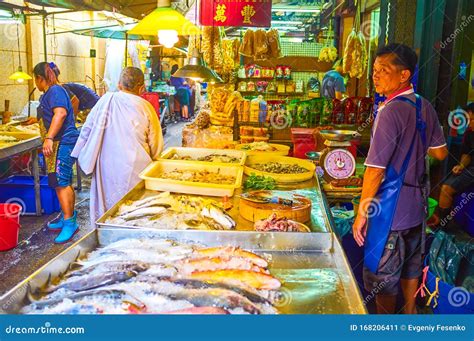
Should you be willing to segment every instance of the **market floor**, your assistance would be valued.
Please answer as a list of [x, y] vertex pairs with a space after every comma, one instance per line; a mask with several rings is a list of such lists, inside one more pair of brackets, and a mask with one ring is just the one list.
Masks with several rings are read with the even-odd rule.
[[[55, 257], [88, 232], [94, 228], [90, 226], [89, 211], [89, 196], [90, 180], [87, 178], [83, 178], [83, 190], [77, 193], [77, 198], [76, 209], [78, 212], [78, 219], [80, 230], [74, 237], [72, 242], [64, 244], [55, 244], [54, 240], [58, 233], [46, 230], [46, 223], [54, 218], [57, 214], [39, 216], [21, 216], [21, 225], [19, 237], [19, 245], [10, 251], [0, 252], [0, 296], [11, 289], [20, 282], [25, 279], [53, 258]], [[168, 126], [167, 133], [164, 138], [165, 148], [181, 146], [182, 129], [186, 123], [177, 123]]]

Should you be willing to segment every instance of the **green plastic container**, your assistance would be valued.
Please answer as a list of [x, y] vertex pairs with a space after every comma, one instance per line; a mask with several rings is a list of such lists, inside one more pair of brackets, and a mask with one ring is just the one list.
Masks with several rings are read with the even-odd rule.
[[435, 210], [438, 206], [438, 201], [432, 198], [428, 198], [428, 215], [427, 220], [430, 219], [433, 214]]

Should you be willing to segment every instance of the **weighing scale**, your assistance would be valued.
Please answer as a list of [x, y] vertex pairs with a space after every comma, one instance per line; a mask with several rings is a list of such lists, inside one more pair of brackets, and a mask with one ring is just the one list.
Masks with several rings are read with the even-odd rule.
[[361, 136], [357, 132], [348, 130], [323, 130], [319, 133], [327, 140], [323, 143], [328, 147], [322, 152], [320, 159], [319, 164], [324, 170], [324, 178], [329, 184], [332, 180], [345, 179], [350, 177], [355, 174], [356, 166], [356, 160], [347, 148], [351, 146], [351, 142], [350, 141]]

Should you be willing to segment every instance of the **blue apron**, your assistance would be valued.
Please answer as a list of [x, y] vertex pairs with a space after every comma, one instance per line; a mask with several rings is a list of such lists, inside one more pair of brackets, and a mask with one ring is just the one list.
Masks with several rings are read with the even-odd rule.
[[423, 121], [421, 113], [421, 98], [416, 93], [416, 103], [405, 97], [397, 97], [393, 100], [401, 100], [410, 104], [416, 108], [416, 129], [409, 150], [401, 168], [400, 173], [397, 173], [393, 166], [389, 164], [385, 172], [385, 177], [377, 193], [375, 198], [383, 205], [381, 210], [375, 215], [368, 217], [368, 224], [365, 245], [364, 265], [373, 273], [377, 273], [380, 260], [383, 254], [392, 225], [401, 189], [404, 184], [404, 180], [409, 163], [412, 154], [414, 142], [419, 132], [424, 146], [426, 145], [426, 123]]

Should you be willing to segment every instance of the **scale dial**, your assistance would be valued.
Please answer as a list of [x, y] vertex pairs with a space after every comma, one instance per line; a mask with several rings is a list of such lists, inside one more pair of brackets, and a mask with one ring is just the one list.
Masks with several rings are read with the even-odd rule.
[[327, 152], [324, 157], [323, 164], [324, 169], [327, 176], [332, 180], [337, 179], [343, 179], [351, 177], [354, 173], [356, 168], [356, 164], [355, 160], [353, 156], [350, 152], [345, 149], [332, 149]]

